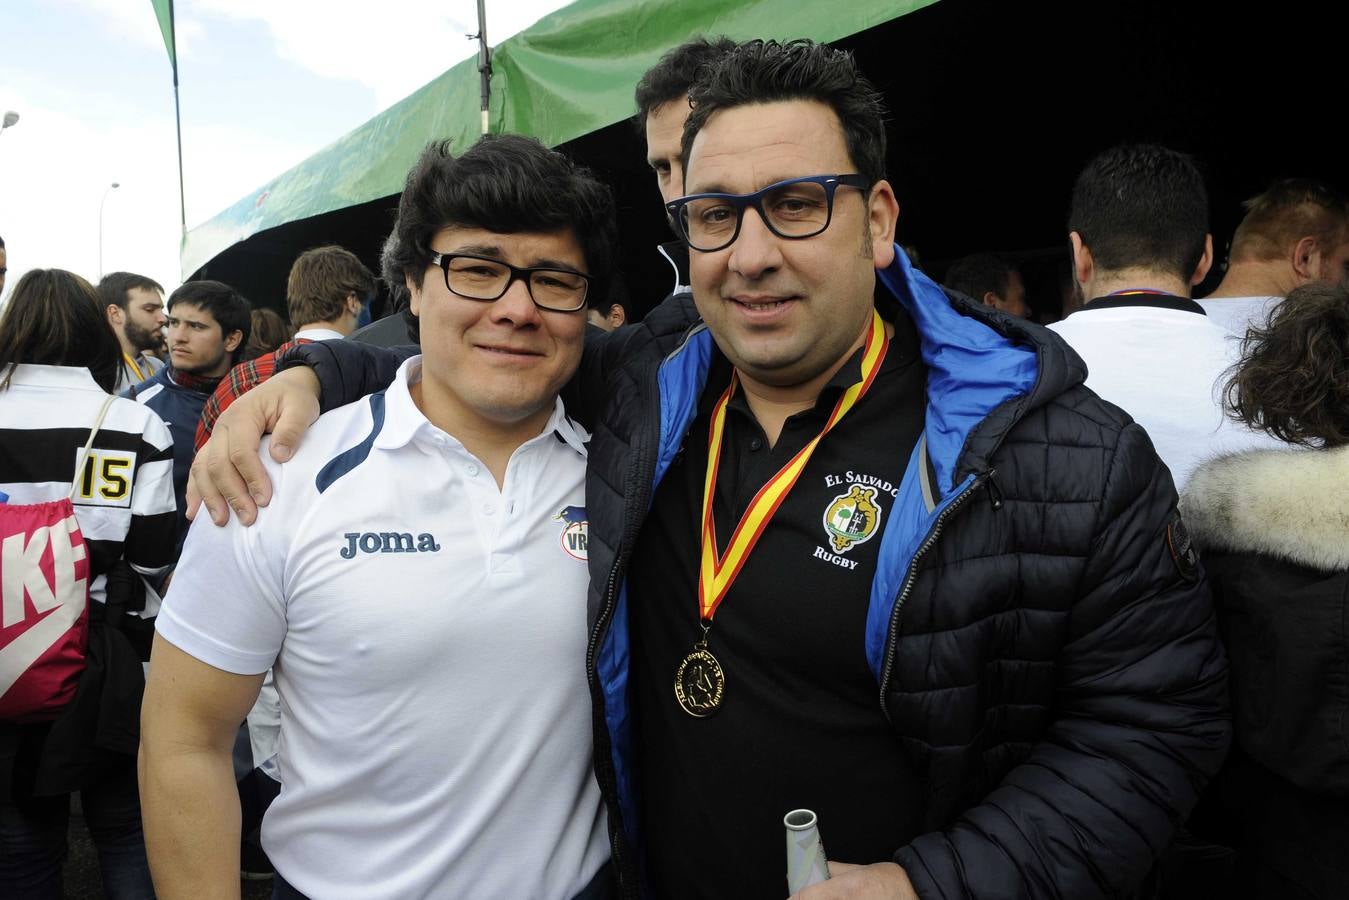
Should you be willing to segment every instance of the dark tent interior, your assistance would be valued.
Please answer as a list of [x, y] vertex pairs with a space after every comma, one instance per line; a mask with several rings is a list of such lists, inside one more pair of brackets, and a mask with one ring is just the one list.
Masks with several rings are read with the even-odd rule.
[[[1164, 0], [1107, 0], [1084, 3], [1014, 3], [996, 0], [943, 1], [841, 41], [885, 94], [891, 109], [889, 171], [901, 204], [899, 240], [917, 250], [923, 267], [939, 278], [954, 259], [976, 251], [1001, 252], [1023, 265], [1032, 305], [1041, 313], [1057, 312], [1067, 260], [1065, 219], [1073, 177], [1092, 154], [1121, 141], [1155, 141], [1195, 155], [1208, 178], [1215, 245], [1220, 261], [1244, 201], [1277, 176], [1316, 177], [1344, 190], [1349, 157], [1335, 141], [1336, 85], [1344, 85], [1342, 35], [1329, 19], [1326, 5], [1300, 2], [1266, 5]], [[227, 249], [192, 275], [230, 281], [256, 304], [284, 309], [285, 276], [295, 255], [312, 246], [334, 242], [350, 248], [377, 270], [379, 248], [393, 220], [396, 196], [267, 229]], [[670, 238], [639, 134], [626, 120], [567, 143], [562, 148], [613, 184], [620, 207], [624, 278], [637, 316], [666, 295], [671, 273], [653, 246]], [[1217, 267], [1198, 295], [1217, 283]]]

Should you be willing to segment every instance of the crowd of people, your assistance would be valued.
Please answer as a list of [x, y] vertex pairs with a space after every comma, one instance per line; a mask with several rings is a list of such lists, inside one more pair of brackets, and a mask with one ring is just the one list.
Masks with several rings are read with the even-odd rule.
[[[1349, 455], [1349, 201], [1317, 181], [1284, 178], [1248, 203], [1216, 291], [1193, 298], [1218, 259], [1203, 176], [1190, 156], [1151, 143], [1107, 147], [1077, 174], [1068, 215], [1064, 318], [1038, 324], [1016, 262], [982, 250], [946, 267], [939, 285], [895, 239], [900, 210], [886, 172], [885, 104], [848, 53], [818, 43], [696, 38], [670, 50], [635, 86], [637, 116], [674, 239], [658, 248], [674, 269], [667, 297], [636, 323], [623, 302], [612, 191], [591, 172], [527, 136], [487, 135], [467, 149], [432, 143], [410, 171], [375, 276], [354, 253], [330, 244], [299, 255], [286, 282], [287, 321], [219, 281], [191, 280], [170, 293], [146, 275], [31, 270], [15, 284], [0, 320], [0, 897], [60, 898], [71, 794], [79, 792], [109, 898], [231, 896], [242, 872], [274, 871], [274, 898], [770, 898], [787, 896], [782, 816], [801, 807], [817, 813], [832, 875], [795, 898], [1349, 897]], [[397, 313], [364, 325], [381, 279]]]

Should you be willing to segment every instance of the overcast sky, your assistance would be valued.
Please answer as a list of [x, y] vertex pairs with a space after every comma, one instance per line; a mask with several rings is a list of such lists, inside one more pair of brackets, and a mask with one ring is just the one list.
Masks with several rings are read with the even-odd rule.
[[[0, 111], [18, 111], [21, 121], [0, 135], [0, 235], [6, 243], [9, 271], [6, 294], [28, 268], [65, 267], [96, 282], [100, 274], [100, 207], [102, 203], [102, 271], [129, 270], [152, 276], [171, 291], [181, 280], [178, 259], [180, 220], [171, 70], [151, 0], [4, 0], [0, 5]], [[176, 0], [187, 226], [191, 229], [476, 52], [476, 0]], [[487, 0], [487, 33], [493, 45], [565, 4], [568, 0]]]

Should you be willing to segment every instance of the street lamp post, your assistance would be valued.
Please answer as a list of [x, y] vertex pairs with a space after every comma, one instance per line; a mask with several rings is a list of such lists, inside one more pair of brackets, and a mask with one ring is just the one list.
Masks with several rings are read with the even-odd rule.
[[99, 277], [101, 281], [103, 274], [103, 211], [107, 196], [114, 189], [119, 188], [119, 183], [114, 181], [109, 186], [104, 192], [100, 203], [99, 222]]

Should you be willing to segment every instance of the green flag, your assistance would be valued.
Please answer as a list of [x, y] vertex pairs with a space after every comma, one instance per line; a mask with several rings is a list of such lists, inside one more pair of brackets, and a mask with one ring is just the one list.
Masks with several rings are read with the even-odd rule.
[[172, 0], [151, 0], [159, 23], [171, 65], [176, 73], [176, 44], [174, 31], [173, 4]]

